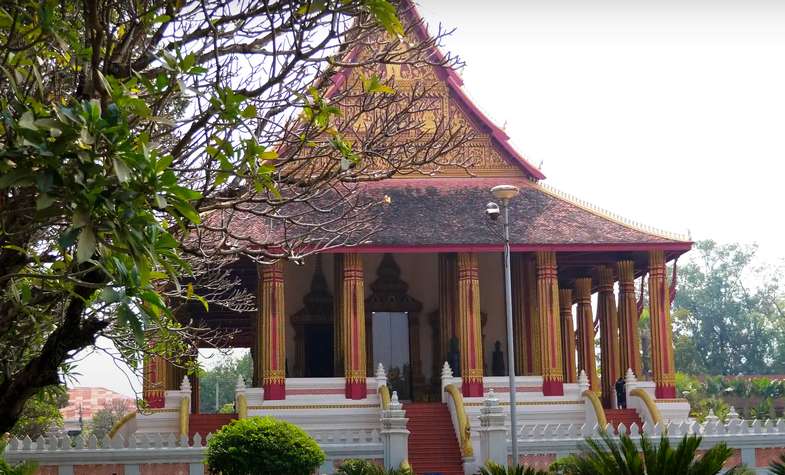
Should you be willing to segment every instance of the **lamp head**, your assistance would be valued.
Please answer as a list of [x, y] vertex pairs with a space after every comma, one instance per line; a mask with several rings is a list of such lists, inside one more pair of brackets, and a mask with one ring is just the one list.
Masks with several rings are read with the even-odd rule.
[[486, 206], [486, 214], [491, 221], [496, 221], [500, 214], [500, 210], [499, 205], [493, 202], [489, 202]]
[[519, 191], [518, 187], [511, 185], [497, 185], [490, 190], [494, 197], [501, 200], [508, 200], [518, 195]]

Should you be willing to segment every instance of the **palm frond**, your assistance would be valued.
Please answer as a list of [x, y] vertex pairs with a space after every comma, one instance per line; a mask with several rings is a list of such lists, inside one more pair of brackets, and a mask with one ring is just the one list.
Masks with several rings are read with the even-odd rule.
[[772, 475], [785, 475], [785, 454], [781, 454], [779, 460], [770, 463], [769, 470]]

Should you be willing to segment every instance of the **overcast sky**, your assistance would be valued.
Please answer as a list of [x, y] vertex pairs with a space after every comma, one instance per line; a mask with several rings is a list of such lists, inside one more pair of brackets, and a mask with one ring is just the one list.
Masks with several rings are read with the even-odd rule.
[[[515, 147], [547, 176], [547, 183], [622, 215], [667, 230], [684, 233], [690, 230], [693, 238], [760, 243], [762, 257], [772, 263], [784, 258], [782, 198], [785, 170], [785, 2], [757, 0], [568, 0], [421, 0], [420, 11], [432, 26], [440, 22], [456, 30], [445, 45], [467, 63], [462, 73], [465, 89], [480, 108], [505, 129]], [[128, 381], [106, 360], [92, 356], [79, 366], [81, 384], [100, 386], [130, 394]]]

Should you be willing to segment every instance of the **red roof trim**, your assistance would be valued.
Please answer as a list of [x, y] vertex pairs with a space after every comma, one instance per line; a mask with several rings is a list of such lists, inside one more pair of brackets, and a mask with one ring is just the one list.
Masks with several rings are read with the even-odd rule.
[[[645, 252], [651, 250], [676, 251], [685, 252], [690, 250], [693, 242], [658, 242], [656, 243], [607, 243], [585, 244], [511, 244], [511, 251], [518, 252], [550, 251], [559, 252], [581, 252], [588, 251], [593, 252], [638, 251]], [[376, 246], [372, 244], [349, 247], [337, 247], [320, 252], [327, 253], [427, 253], [450, 252], [503, 252], [503, 244], [496, 245], [480, 244], [474, 245], [470, 244], [458, 245], [432, 245], [412, 246], [408, 245], [394, 246]]]

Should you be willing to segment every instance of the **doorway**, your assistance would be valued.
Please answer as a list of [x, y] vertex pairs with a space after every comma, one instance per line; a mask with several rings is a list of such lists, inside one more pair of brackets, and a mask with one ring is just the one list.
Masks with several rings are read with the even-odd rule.
[[373, 358], [374, 364], [381, 363], [386, 369], [389, 387], [391, 391], [397, 391], [400, 400], [412, 400], [409, 337], [409, 324], [407, 312], [372, 312], [372, 324]]
[[333, 377], [333, 330], [332, 325], [322, 325], [316, 324], [305, 326], [304, 330], [305, 334], [305, 360], [304, 377]]

